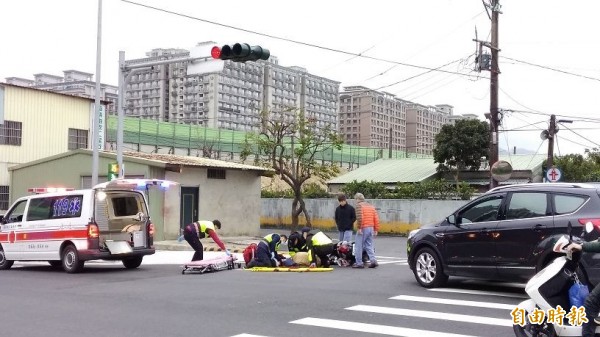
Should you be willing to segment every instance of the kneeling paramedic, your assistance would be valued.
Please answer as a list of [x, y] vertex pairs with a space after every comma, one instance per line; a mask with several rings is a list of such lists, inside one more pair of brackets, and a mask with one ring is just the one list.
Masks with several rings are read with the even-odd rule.
[[228, 256], [232, 256], [220, 239], [215, 229], [221, 229], [221, 223], [218, 219], [212, 221], [199, 221], [186, 225], [183, 232], [183, 237], [195, 251], [192, 261], [203, 260], [203, 246], [200, 239], [210, 236], [213, 240], [221, 249], [225, 251]]
[[327, 235], [322, 232], [318, 232], [314, 234], [311, 233], [307, 235], [306, 240], [308, 251], [308, 256], [310, 264], [310, 267], [317, 267], [317, 261], [316, 257], [319, 257], [322, 266], [326, 268], [330, 266], [329, 259], [329, 255], [333, 253], [333, 241]]
[[[273, 233], [266, 236], [258, 243], [254, 259], [249, 262], [246, 268], [259, 267], [276, 267], [280, 258], [277, 252], [280, 244], [283, 238], [278, 234]], [[283, 236], [284, 240], [288, 237]]]
[[304, 236], [299, 233], [295, 231], [290, 234], [288, 241], [288, 249], [289, 255], [293, 258], [296, 253], [301, 252], [307, 252], [308, 250], [306, 246], [306, 240]]

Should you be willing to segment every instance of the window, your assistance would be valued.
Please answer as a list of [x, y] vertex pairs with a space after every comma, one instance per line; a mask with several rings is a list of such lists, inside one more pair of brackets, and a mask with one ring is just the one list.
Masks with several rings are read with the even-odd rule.
[[0, 210], [7, 210], [9, 206], [9, 186], [0, 186]]
[[489, 221], [493, 221], [497, 219], [498, 211], [502, 200], [502, 196], [495, 196], [490, 199], [483, 200], [476, 204], [461, 212], [460, 217], [460, 223], [473, 223]]
[[22, 123], [18, 122], [5, 120], [4, 124], [0, 124], [0, 145], [13, 145], [20, 146], [22, 139]]
[[548, 211], [547, 197], [546, 193], [516, 193], [512, 194], [506, 217], [507, 220], [514, 219], [520, 219], [538, 217], [544, 216], [548, 214], [547, 209]]
[[111, 198], [113, 209], [114, 216], [119, 217], [136, 215], [140, 211], [138, 207], [138, 202], [136, 196], [125, 196], [123, 197], [115, 197]]
[[4, 223], [11, 223], [20, 222], [23, 220], [23, 216], [25, 211], [26, 203], [27, 205], [27, 200], [23, 200], [18, 203], [8, 214], [6, 214], [3, 220]]
[[68, 133], [68, 149], [73, 150], [81, 148], [88, 148], [88, 130], [85, 130], [69, 128]]
[[207, 172], [207, 178], [210, 179], [226, 179], [226, 170], [222, 169], [208, 169]]
[[557, 216], [558, 215], [572, 213], [576, 211], [588, 198], [583, 196], [567, 195], [554, 195], [554, 203]]
[[39, 198], [31, 199], [27, 214], [27, 220], [31, 221], [64, 218], [72, 218], [81, 216], [83, 195], [70, 195], [68, 196], [63, 196]]

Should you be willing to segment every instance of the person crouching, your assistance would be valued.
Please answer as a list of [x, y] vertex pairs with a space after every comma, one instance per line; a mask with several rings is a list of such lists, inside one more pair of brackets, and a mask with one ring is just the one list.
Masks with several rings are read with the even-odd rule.
[[278, 248], [281, 242], [281, 236], [278, 234], [270, 234], [266, 236], [258, 243], [254, 258], [248, 264], [245, 268], [262, 267], [276, 267], [278, 263], [278, 259], [279, 257], [277, 253]]

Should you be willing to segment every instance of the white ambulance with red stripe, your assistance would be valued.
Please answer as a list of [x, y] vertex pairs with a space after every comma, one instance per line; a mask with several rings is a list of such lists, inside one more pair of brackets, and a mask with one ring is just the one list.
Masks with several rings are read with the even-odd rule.
[[14, 202], [5, 215], [0, 217], [0, 270], [12, 268], [14, 261], [48, 261], [51, 266], [63, 268], [68, 274], [82, 271], [85, 261], [98, 259], [111, 260], [120, 260], [127, 269], [140, 267], [144, 255], [154, 254], [153, 238], [154, 228], [149, 215], [149, 209], [145, 191], [152, 187], [167, 188], [175, 183], [169, 181], [152, 179], [117, 179], [85, 190], [45, 189], [29, 189], [35, 194], [20, 198]]

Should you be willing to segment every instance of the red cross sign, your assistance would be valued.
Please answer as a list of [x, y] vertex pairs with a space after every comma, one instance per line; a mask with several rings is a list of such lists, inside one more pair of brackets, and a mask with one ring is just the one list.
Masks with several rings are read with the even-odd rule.
[[548, 169], [546, 173], [546, 179], [551, 182], [556, 182], [560, 180], [562, 176], [562, 172], [557, 168], [553, 167], [549, 169]]

